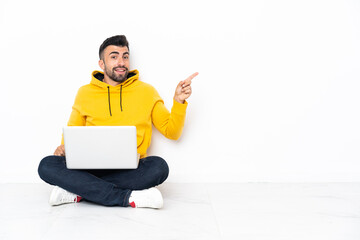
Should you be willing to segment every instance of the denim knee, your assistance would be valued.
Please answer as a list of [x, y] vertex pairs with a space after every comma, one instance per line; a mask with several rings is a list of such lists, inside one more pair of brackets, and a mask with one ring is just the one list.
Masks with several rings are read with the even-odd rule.
[[41, 179], [45, 181], [45, 182], [49, 182], [49, 181], [53, 176], [55, 171], [56, 173], [59, 169], [59, 165], [61, 165], [64, 157], [61, 157], [52, 155], [44, 158], [40, 161], [38, 168], [38, 173]]
[[152, 162], [152, 168], [154, 172], [153, 173], [156, 177], [158, 181], [158, 184], [160, 184], [164, 182], [168, 177], [169, 173], [169, 168], [167, 162], [162, 158], [158, 156], [152, 156], [148, 158], [150, 158]]

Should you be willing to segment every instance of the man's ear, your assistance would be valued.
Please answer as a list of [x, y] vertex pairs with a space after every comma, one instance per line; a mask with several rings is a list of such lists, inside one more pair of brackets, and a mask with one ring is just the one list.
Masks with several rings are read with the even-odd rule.
[[104, 70], [104, 62], [101, 58], [98, 63], [101, 69]]

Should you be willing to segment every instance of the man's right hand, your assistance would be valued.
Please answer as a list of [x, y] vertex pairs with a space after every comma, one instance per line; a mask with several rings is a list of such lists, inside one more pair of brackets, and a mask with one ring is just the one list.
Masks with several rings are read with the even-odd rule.
[[59, 146], [58, 146], [54, 153], [55, 156], [65, 156], [65, 148], [63, 144]]

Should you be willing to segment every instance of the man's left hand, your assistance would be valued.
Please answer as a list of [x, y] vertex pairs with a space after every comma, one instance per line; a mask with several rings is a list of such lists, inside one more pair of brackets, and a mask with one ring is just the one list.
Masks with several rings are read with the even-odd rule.
[[198, 75], [198, 72], [197, 72], [193, 74], [186, 79], [180, 82], [179, 83], [176, 88], [174, 97], [175, 101], [179, 102], [179, 103], [183, 104], [186, 99], [190, 97], [191, 93], [192, 93], [191, 84], [192, 79]]

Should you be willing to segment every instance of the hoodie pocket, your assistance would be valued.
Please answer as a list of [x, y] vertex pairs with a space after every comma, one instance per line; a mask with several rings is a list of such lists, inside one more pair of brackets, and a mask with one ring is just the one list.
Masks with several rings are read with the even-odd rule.
[[144, 142], [145, 136], [145, 129], [140, 129], [142, 130], [137, 129], [137, 147], [139, 148], [140, 145]]

